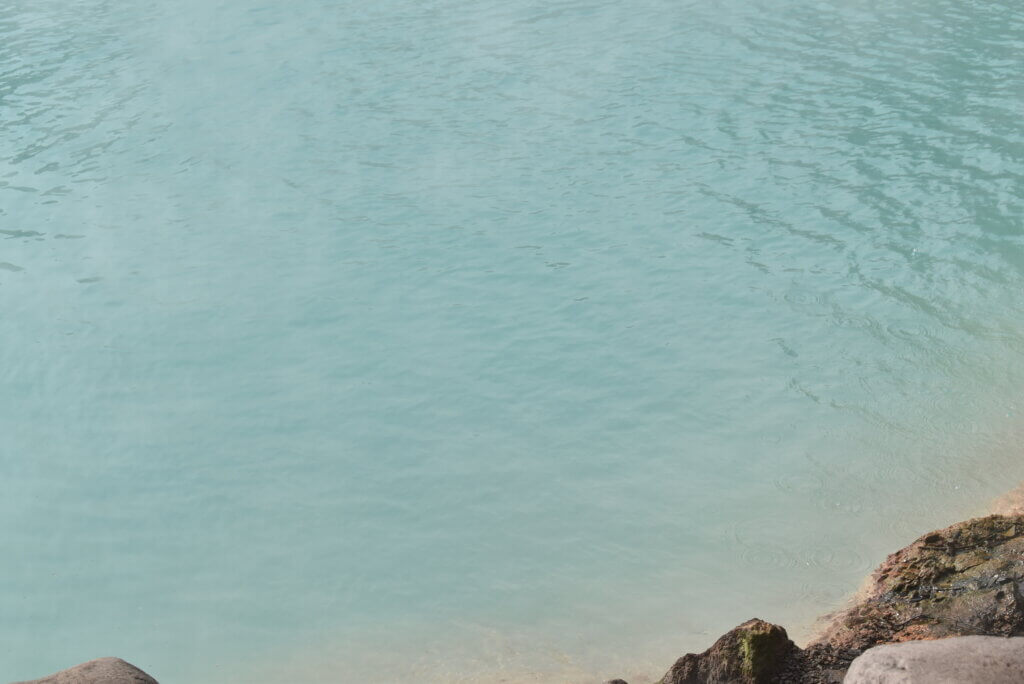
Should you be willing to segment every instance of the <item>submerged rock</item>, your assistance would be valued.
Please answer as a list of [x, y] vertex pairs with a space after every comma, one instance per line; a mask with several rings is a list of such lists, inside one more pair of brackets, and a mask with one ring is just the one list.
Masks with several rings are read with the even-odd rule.
[[752, 619], [740, 625], [724, 635], [710, 648], [701, 654], [688, 654], [679, 659], [661, 680], [659, 684], [769, 684], [782, 669], [788, 658], [797, 650], [783, 628], [759, 619]]
[[999, 497], [991, 503], [989, 513], [997, 515], [1008, 516], [1015, 516], [1024, 515], [1024, 483], [1021, 483], [1015, 488]]
[[19, 682], [14, 684], [157, 684], [156, 680], [141, 670], [119, 658], [100, 658], [66, 669], [43, 678], [24, 682]]
[[877, 646], [867, 651], [853, 662], [844, 680], [845, 684], [1018, 684], [1024, 680], [1024, 638], [1010, 638], [975, 636], [968, 636], [929, 641], [919, 641]]

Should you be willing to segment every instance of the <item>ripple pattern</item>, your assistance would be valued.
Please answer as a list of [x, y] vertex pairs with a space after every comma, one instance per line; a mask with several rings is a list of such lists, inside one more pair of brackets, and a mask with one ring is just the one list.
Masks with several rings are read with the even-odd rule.
[[795, 627], [826, 611], [891, 549], [966, 514], [1023, 479], [1019, 388], [1024, 380], [1024, 7], [1005, 0], [652, 0], [641, 4], [591, 0], [384, 0], [359, 7], [338, 2], [15, 0], [0, 11], [0, 483], [0, 555], [17, 560], [2, 571], [0, 659], [8, 676], [27, 680], [103, 653], [121, 653], [169, 681], [272, 683], [283, 666], [305, 681], [332, 681], [342, 663], [354, 681], [582, 681], [653, 671], [754, 613]]

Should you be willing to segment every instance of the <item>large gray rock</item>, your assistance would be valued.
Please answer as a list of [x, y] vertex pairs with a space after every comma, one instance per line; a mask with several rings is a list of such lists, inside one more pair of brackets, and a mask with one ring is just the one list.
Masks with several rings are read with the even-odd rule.
[[915, 641], [877, 646], [868, 650], [852, 662], [843, 684], [1019, 684], [1024, 681], [1024, 637], [963, 636], [929, 641]]
[[158, 684], [155, 679], [136, 667], [118, 658], [99, 658], [58, 672], [46, 677], [28, 682], [19, 682], [14, 684]]

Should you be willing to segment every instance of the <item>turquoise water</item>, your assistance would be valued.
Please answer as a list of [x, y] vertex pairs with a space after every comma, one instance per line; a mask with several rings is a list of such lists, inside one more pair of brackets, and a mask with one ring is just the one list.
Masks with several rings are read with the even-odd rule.
[[719, 632], [753, 615], [783, 623], [803, 638], [814, 616], [837, 606], [884, 554], [929, 528], [983, 510], [986, 500], [1024, 479], [1019, 387], [1024, 379], [1024, 13], [1016, 3], [963, 0], [725, 0], [618, 2], [348, 2], [17, 0], [0, 7], [0, 558], [0, 680], [35, 677], [104, 654], [128, 658], [167, 684], [317, 682], [583, 682], [660, 675], [681, 652], [705, 648]]

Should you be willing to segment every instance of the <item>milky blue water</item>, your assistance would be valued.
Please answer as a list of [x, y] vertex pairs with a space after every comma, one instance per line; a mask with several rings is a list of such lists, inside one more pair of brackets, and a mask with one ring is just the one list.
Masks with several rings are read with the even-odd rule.
[[680, 653], [705, 648], [720, 632], [753, 615], [783, 623], [803, 639], [814, 616], [836, 607], [885, 554], [928, 529], [983, 510], [986, 500], [1024, 479], [1019, 390], [1024, 377], [1024, 12], [1018, 2], [989, 0], [551, 0], [211, 1], [12, 0], [0, 8], [0, 681], [36, 677], [96, 656], [120, 655], [167, 683], [590, 681], [660, 675]]

